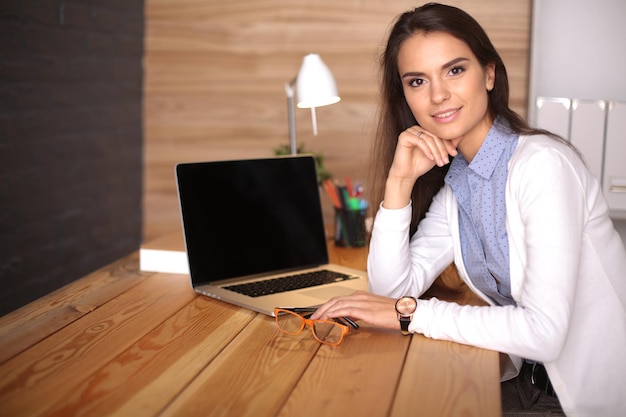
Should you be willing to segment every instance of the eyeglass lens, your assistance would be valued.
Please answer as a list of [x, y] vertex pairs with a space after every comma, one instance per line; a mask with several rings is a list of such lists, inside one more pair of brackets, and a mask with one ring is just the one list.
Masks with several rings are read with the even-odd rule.
[[[342, 337], [342, 330], [341, 326], [335, 323], [326, 321], [313, 321], [312, 329], [315, 337], [321, 342], [331, 344], [338, 343]], [[297, 314], [289, 312], [285, 312], [282, 314], [278, 315], [276, 321], [279, 327], [283, 332], [291, 334], [297, 334], [302, 331], [305, 325], [305, 319]]]

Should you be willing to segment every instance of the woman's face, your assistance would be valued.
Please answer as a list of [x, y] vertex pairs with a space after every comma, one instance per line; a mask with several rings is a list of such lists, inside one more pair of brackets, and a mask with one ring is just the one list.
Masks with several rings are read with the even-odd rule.
[[465, 150], [473, 156], [486, 136], [492, 123], [488, 110], [488, 93], [494, 86], [495, 74], [494, 65], [482, 66], [466, 43], [445, 32], [434, 32], [426, 34], [419, 31], [401, 44], [398, 56], [398, 66], [406, 100], [414, 116], [422, 128], [445, 140], [459, 140], [458, 149], [467, 157]]

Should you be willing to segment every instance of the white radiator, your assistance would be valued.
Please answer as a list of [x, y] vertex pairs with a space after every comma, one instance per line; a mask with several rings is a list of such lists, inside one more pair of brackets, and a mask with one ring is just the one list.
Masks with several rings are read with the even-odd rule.
[[536, 101], [536, 127], [543, 128], [558, 134], [569, 140], [581, 151], [590, 170], [600, 181], [611, 210], [611, 217], [626, 219], [626, 102], [606, 100], [587, 100], [564, 98], [538, 97]]

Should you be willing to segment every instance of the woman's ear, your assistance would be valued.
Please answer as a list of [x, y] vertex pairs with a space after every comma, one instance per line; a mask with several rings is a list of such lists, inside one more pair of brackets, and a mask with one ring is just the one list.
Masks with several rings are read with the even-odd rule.
[[488, 63], [485, 68], [486, 80], [486, 87], [487, 91], [489, 91], [493, 90], [495, 83], [495, 64], [493, 63]]

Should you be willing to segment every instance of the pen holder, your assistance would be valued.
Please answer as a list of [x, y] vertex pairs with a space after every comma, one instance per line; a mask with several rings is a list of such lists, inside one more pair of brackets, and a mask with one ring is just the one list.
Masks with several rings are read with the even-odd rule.
[[345, 247], [361, 247], [365, 246], [366, 240], [366, 228], [365, 224], [366, 216], [366, 210], [357, 210], [343, 209], [335, 208], [335, 245]]

